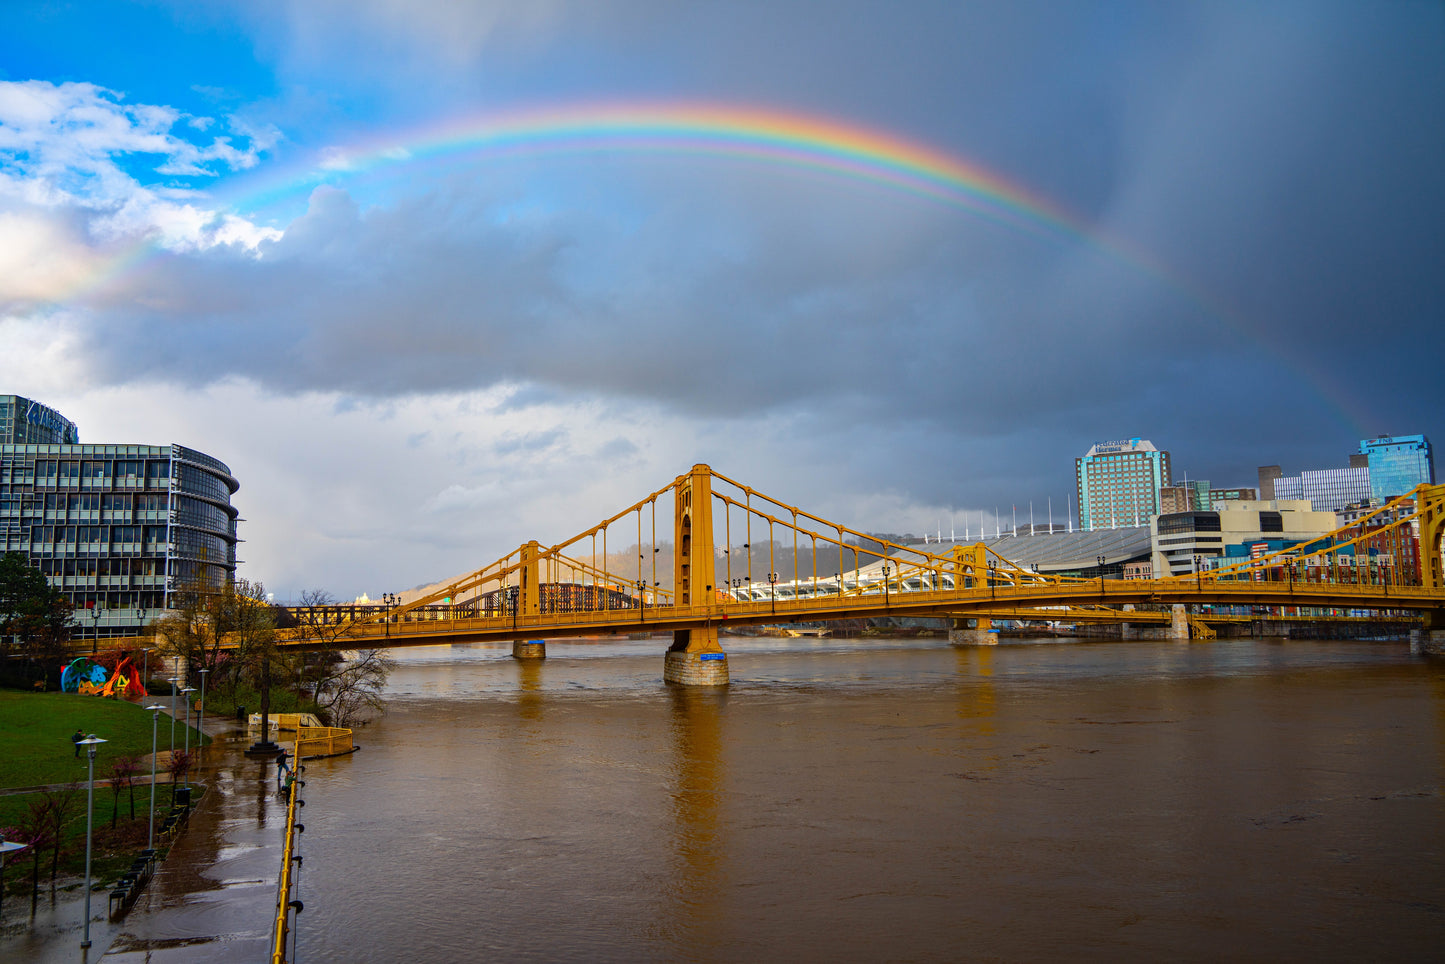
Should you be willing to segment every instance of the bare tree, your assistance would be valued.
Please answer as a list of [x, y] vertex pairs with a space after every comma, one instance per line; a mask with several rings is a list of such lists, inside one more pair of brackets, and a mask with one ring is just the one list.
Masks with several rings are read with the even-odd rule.
[[44, 850], [51, 845], [52, 836], [50, 810], [54, 803], [46, 794], [31, 798], [18, 830], [18, 842], [26, 843], [31, 849], [32, 871], [31, 875], [32, 903], [32, 916], [36, 910], [39, 892], [38, 879], [41, 856]]
[[395, 663], [384, 649], [359, 650], [353, 660], [339, 659], [319, 672], [316, 682], [316, 700], [330, 725], [349, 728], [376, 714], [384, 713], [386, 705], [382, 692]]
[[80, 809], [82, 800], [86, 798], [78, 783], [71, 783], [59, 788], [43, 792], [49, 803], [46, 813], [48, 818], [47, 828], [51, 853], [50, 890], [52, 899], [55, 895], [59, 859], [63, 842], [64, 830], [75, 812]]
[[194, 763], [194, 754], [183, 750], [176, 750], [171, 755], [166, 767], [171, 779], [172, 798], [173, 804], [175, 799], [175, 788], [178, 783], [184, 782]]
[[384, 649], [359, 650], [354, 659], [343, 658], [342, 649], [350, 619], [336, 612], [334, 598], [321, 589], [302, 592], [296, 633], [309, 644], [328, 647], [303, 658], [301, 677], [312, 686], [318, 707], [328, 723], [333, 726], [351, 727], [373, 714], [385, 712], [385, 701], [381, 694], [395, 663]]
[[111, 827], [115, 828], [117, 820], [119, 799], [126, 789], [130, 789], [130, 801], [131, 819], [135, 820], [134, 791], [135, 778], [140, 768], [139, 761], [135, 756], [122, 755], [115, 758], [111, 765], [110, 786], [113, 798], [113, 805]]

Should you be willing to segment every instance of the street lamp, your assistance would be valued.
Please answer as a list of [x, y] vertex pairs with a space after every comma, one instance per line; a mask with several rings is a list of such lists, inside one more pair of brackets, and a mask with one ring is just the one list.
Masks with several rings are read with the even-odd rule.
[[1105, 576], [1104, 569], [1106, 562], [1106, 557], [1103, 555], [1097, 555], [1096, 560], [1099, 570], [1100, 585], [1101, 595], [1104, 591], [1104, 580]]
[[[190, 726], [189, 722], [190, 702], [188, 697], [190, 693], [196, 692], [195, 688], [186, 686], [180, 692], [184, 699], [185, 720], [184, 733], [184, 751], [189, 762], [189, 740]], [[189, 765], [187, 768], [186, 787], [189, 790]]]
[[169, 714], [171, 718], [170, 728], [171, 732], [170, 741], [170, 748], [169, 752], [173, 757], [174, 751], [175, 738], [174, 730], [175, 726], [174, 709], [175, 697], [177, 690], [177, 685], [180, 681], [180, 677], [172, 677], [167, 680], [171, 685], [171, 697]]
[[93, 624], [93, 636], [92, 655], [94, 656], [98, 651], [98, 622], [101, 614], [102, 606], [97, 603], [91, 607], [91, 612]]
[[86, 840], [84, 924], [84, 937], [81, 945], [82, 949], [91, 947], [90, 932], [90, 916], [92, 845], [93, 814], [94, 764], [96, 753], [96, 746], [107, 741], [92, 734], [78, 743], [87, 747], [88, 769], [87, 819]]
[[890, 568], [886, 563], [881, 566], [881, 571], [884, 584], [885, 608], [888, 604], [887, 600], [889, 592], [889, 578]]
[[154, 853], [154, 823], [157, 745], [158, 720], [159, 712], [165, 708], [162, 704], [155, 703], [145, 708], [153, 712], [153, 745], [150, 790], [150, 815], [148, 837], [148, 850]]
[[202, 751], [204, 736], [204, 710], [206, 687], [207, 674], [210, 672], [209, 668], [202, 668], [199, 672], [201, 679], [201, 699], [198, 714], [197, 731], [198, 729], [198, 756]]

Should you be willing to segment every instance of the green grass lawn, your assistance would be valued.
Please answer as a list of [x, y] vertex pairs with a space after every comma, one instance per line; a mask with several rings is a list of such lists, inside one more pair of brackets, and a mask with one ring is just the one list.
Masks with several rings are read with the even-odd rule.
[[[143, 758], [152, 751], [152, 714], [141, 705], [107, 698], [64, 693], [33, 693], [0, 690], [0, 788], [26, 787], [87, 780], [87, 763], [84, 752], [76, 759], [70, 737], [77, 728], [109, 741], [96, 747], [95, 776], [98, 781], [109, 774], [111, 762], [123, 753]], [[171, 726], [168, 715], [161, 713], [158, 746], [169, 750]], [[177, 747], [185, 742], [185, 725], [178, 720], [174, 729]], [[191, 727], [190, 744], [194, 749], [201, 734]], [[169, 696], [154, 701], [169, 706]], [[176, 711], [185, 719], [179, 701]]]

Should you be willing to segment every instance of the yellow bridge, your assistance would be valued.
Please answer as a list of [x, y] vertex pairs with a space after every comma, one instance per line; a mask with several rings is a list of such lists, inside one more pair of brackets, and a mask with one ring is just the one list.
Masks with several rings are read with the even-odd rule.
[[[987, 627], [988, 618], [1059, 619], [1084, 608], [1120, 613], [1133, 606], [1173, 607], [1173, 614], [1136, 614], [1140, 623], [1169, 617], [1180, 628], [1190, 622], [1206, 635], [1205, 618], [1184, 608], [1198, 605], [1308, 607], [1422, 617], [1426, 633], [1445, 631], [1445, 579], [1442, 575], [1441, 538], [1445, 531], [1445, 485], [1427, 485], [1335, 532], [1245, 563], [1186, 576], [1134, 580], [1045, 575], [1016, 565], [982, 544], [955, 547], [944, 555], [881, 540], [767, 496], [700, 464], [606, 520], [554, 546], [531, 541], [485, 567], [404, 605], [293, 610], [299, 625], [283, 633], [283, 645], [299, 648], [363, 648], [478, 641], [524, 641], [528, 639], [671, 632], [663, 676], [674, 683], [719, 684], [728, 680], [727, 662], [717, 634], [726, 627], [890, 615], [952, 617], [960, 642]], [[767, 572], [753, 572], [754, 544], [768, 547]]]

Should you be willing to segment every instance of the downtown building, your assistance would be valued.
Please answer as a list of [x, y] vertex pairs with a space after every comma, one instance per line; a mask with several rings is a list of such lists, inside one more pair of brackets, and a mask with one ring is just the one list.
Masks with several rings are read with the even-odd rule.
[[1150, 518], [1159, 513], [1159, 494], [1172, 478], [1169, 452], [1159, 450], [1148, 440], [1134, 438], [1096, 443], [1084, 456], [1076, 459], [1077, 510], [1079, 527], [1084, 531], [1125, 526], [1147, 525]]
[[172, 593], [193, 585], [217, 587], [235, 578], [238, 514], [230, 499], [240, 486], [224, 462], [181, 445], [80, 444], [76, 425], [52, 410], [20, 396], [0, 395], [0, 552], [19, 552], [67, 597], [77, 611], [75, 633], [79, 637], [131, 636], [171, 606]]
[[1433, 453], [1428, 438], [1422, 435], [1387, 437], [1361, 440], [1358, 453], [1350, 454], [1348, 467], [1305, 471], [1297, 476], [1283, 476], [1279, 466], [1263, 466], [1259, 468], [1260, 497], [1264, 499], [1309, 500], [1315, 510], [1340, 513], [1351, 507], [1377, 505], [1392, 498], [1405, 495], [1419, 485], [1434, 482]]
[[1382, 437], [1360, 441], [1359, 453], [1367, 459], [1370, 483], [1370, 498], [1382, 502], [1409, 492], [1421, 484], [1433, 484], [1435, 480], [1432, 449], [1428, 438], [1422, 435]]

